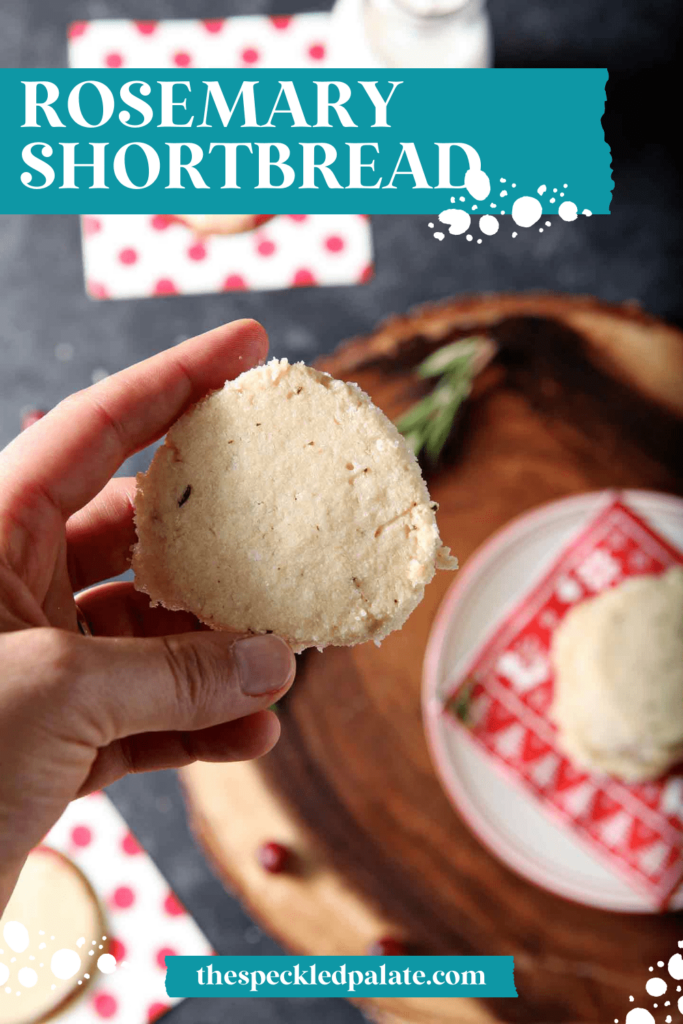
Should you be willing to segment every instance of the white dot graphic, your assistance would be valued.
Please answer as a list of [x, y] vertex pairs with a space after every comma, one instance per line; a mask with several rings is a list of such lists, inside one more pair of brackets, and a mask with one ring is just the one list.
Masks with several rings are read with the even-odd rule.
[[514, 202], [512, 209], [512, 215], [513, 219], [518, 226], [525, 227], [529, 227], [536, 223], [540, 218], [542, 214], [542, 207], [540, 202], [533, 197], [527, 196], [522, 196]]
[[[434, 223], [429, 221], [428, 226], [431, 229], [435, 228], [434, 227]], [[77, 945], [82, 945], [84, 940], [83, 941], [79, 939]]]
[[664, 962], [662, 961], [658, 961], [657, 964], [658, 967], [662, 967], [664, 966]]
[[675, 980], [679, 980], [683, 979], [683, 958], [680, 953], [676, 953], [669, 959], [668, 968], [669, 975]]
[[[588, 209], [584, 209], [582, 212], [583, 215], [587, 217], [591, 217], [592, 216], [592, 212]], [[681, 943], [679, 943], [680, 947]]]
[[634, 1008], [628, 1012], [625, 1019], [625, 1024], [655, 1024], [655, 1019], [649, 1011], [643, 1008]]
[[38, 975], [32, 968], [28, 967], [21, 968], [18, 973], [18, 979], [23, 988], [31, 988], [35, 986], [38, 980]]
[[502, 190], [500, 193], [500, 197], [502, 198], [507, 196], [508, 194], [507, 190]]
[[97, 966], [102, 973], [108, 975], [114, 973], [117, 967], [116, 960], [113, 955], [107, 953], [100, 956], [97, 961]]
[[[434, 231], [434, 238], [440, 241], [443, 241], [445, 237], [444, 233], [440, 231], [436, 231], [435, 233]], [[92, 956], [92, 950], [91, 952], [90, 956], [91, 954]]]
[[683, 997], [680, 997], [678, 1001], [677, 1005], [679, 1013], [683, 1013]]
[[518, 235], [518, 233], [516, 232], [512, 232], [511, 238], [516, 238]]
[[578, 215], [577, 205], [569, 201], [565, 201], [558, 207], [558, 213], [561, 218], [566, 221], [569, 222], [576, 220]]
[[480, 201], [486, 199], [491, 190], [490, 181], [485, 172], [471, 168], [466, 173], [464, 179], [464, 184], [466, 189], [473, 198]]
[[470, 226], [471, 220], [469, 213], [461, 209], [448, 209], [439, 214], [439, 219], [441, 223], [448, 225], [449, 234], [454, 235], [459, 235], [465, 233]]
[[656, 977], [652, 977], [646, 983], [646, 990], [649, 995], [654, 997], [658, 997], [664, 994], [667, 989], [667, 984], [663, 979]]
[[473, 236], [470, 234], [469, 233], [466, 237], [466, 239], [469, 243], [470, 242], [473, 240]]
[[3, 936], [6, 943], [14, 952], [20, 953], [25, 951], [29, 944], [29, 935], [25, 926], [19, 922], [15, 921], [8, 921], [3, 928]]
[[499, 231], [499, 223], [496, 217], [489, 214], [486, 214], [479, 219], [479, 227], [482, 233], [488, 236], [493, 236]]
[[81, 960], [79, 955], [73, 950], [64, 948], [54, 953], [51, 959], [51, 969], [53, 974], [60, 980], [68, 980], [78, 973], [81, 967]]
[[482, 244], [482, 239], [477, 239], [477, 244]]
[[0, 986], [5, 984], [9, 976], [9, 969], [4, 963], [0, 962]]

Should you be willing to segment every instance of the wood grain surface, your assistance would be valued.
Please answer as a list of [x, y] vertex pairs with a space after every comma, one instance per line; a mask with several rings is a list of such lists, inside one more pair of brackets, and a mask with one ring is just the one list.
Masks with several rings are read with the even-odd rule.
[[[281, 704], [282, 740], [261, 765], [261, 789], [304, 839], [317, 859], [372, 915], [378, 929], [386, 923], [418, 953], [514, 954], [519, 999], [491, 1001], [481, 1012], [498, 1020], [556, 1024], [624, 1019], [630, 996], [644, 987], [648, 966], [676, 951], [682, 923], [680, 915], [616, 915], [570, 903], [531, 885], [509, 871], [477, 842], [446, 800], [428, 756], [420, 714], [420, 669], [430, 626], [451, 578], [440, 572], [406, 626], [381, 645], [307, 652], [300, 660], [297, 684]], [[500, 357], [479, 379], [443, 465], [428, 475], [443, 539], [463, 563], [499, 526], [542, 502], [603, 487], [639, 487], [681, 494], [683, 485], [683, 335], [631, 308], [602, 306], [594, 300], [548, 296], [490, 296], [431, 307], [384, 323], [369, 339], [357, 339], [322, 365], [335, 375], [356, 381], [392, 419], [420, 392], [412, 366], [433, 347], [472, 331], [485, 330], [499, 344]], [[230, 820], [232, 800], [216, 765], [185, 776], [201, 836], [257, 915], [281, 940], [302, 952], [330, 951], [325, 926], [313, 922], [303, 896], [290, 904], [291, 916], [276, 915], [218, 836], [216, 818]], [[455, 1000], [444, 1018], [436, 1005], [416, 1019], [397, 1006], [390, 1020], [465, 1021], [469, 1012]], [[361, 952], [361, 933], [329, 918], [335, 949]]]

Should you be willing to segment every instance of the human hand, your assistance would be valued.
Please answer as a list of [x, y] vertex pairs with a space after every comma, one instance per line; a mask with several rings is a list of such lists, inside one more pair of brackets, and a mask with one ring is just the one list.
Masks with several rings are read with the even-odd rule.
[[[239, 637], [204, 630], [191, 615], [150, 607], [148, 599], [126, 582], [92, 585], [126, 570], [135, 536], [133, 517], [134, 479], [110, 478], [127, 457], [159, 438], [188, 406], [225, 381], [265, 360], [268, 346], [265, 331], [254, 321], [242, 320], [224, 326], [153, 357], [66, 399], [0, 452], [0, 915], [30, 849], [40, 841], [70, 801], [132, 772], [182, 766], [192, 762], [241, 760], [260, 756], [273, 746], [279, 735], [278, 718], [266, 708], [290, 686], [296, 669], [290, 648], [276, 636]], [[94, 635], [82, 636], [73, 593], [88, 587], [77, 602]]]

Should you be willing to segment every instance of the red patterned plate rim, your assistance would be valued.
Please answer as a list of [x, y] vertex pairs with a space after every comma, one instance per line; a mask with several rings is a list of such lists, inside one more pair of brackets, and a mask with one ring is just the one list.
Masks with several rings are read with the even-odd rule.
[[[437, 774], [453, 806], [481, 843], [510, 868], [539, 887], [577, 903], [623, 913], [658, 913], [662, 910], [634, 890], [632, 896], [608, 893], [602, 885], [580, 887], [559, 873], [548, 857], [531, 855], [513, 847], [505, 841], [501, 830], [489, 820], [459, 775], [446, 741], [447, 731], [453, 729], [443, 715], [442, 684], [442, 658], [452, 625], [468, 594], [487, 570], [495, 572], [493, 565], [514, 543], [563, 513], [584, 516], [586, 521], [617, 499], [648, 520], [657, 530], [656, 513], [683, 513], [683, 498], [654, 491], [626, 489], [590, 492], [546, 503], [515, 518], [494, 533], [470, 558], [445, 595], [433, 623], [424, 656], [422, 690], [422, 715], [429, 752]], [[496, 630], [507, 608], [504, 602], [492, 610], [486, 634], [471, 644], [462, 662], [468, 662]], [[547, 551], [545, 560], [536, 573], [536, 582], [559, 555], [567, 542], [563, 540]], [[683, 909], [683, 886], [669, 904], [668, 910]], [[510, 792], [522, 798], [519, 788], [509, 782]], [[522, 589], [519, 598], [535, 584], [531, 583]], [[585, 523], [578, 523], [573, 533], [578, 533]]]

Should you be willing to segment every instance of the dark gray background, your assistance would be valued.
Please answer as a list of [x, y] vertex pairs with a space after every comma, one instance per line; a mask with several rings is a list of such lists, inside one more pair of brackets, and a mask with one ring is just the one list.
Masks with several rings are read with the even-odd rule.
[[[674, 62], [680, 40], [679, 0], [490, 0], [498, 66], [606, 66], [610, 73], [605, 131], [612, 149], [615, 186], [612, 215], [558, 224], [542, 235], [526, 231], [514, 242], [505, 231], [488, 245], [466, 248], [455, 239], [435, 242], [423, 217], [373, 217], [377, 272], [373, 282], [363, 287], [244, 293], [103, 303], [89, 302], [83, 291], [78, 223], [75, 217], [0, 216], [0, 448], [17, 433], [22, 409], [52, 406], [68, 393], [89, 384], [94, 373], [115, 371], [184, 338], [236, 317], [254, 316], [268, 328], [274, 355], [310, 359], [335, 347], [343, 338], [369, 330], [380, 317], [424, 301], [470, 291], [543, 288], [596, 295], [611, 301], [638, 299], [649, 310], [678, 322], [683, 319], [680, 279], [681, 233], [680, 168], [674, 157], [678, 121]], [[276, 946], [255, 927], [212, 875], [188, 833], [176, 780], [171, 773], [129, 779], [112, 787], [112, 796], [219, 953], [272, 952]], [[90, 0], [0, 0], [0, 66], [59, 67], [66, 63], [65, 29], [69, 21], [105, 17], [218, 17], [243, 13], [280, 13], [330, 6], [297, 0]], [[198, 1001], [184, 1003], [167, 1018], [175, 1024], [324, 1022], [332, 1024], [359, 1020], [358, 1012], [343, 1002], [310, 1000]], [[55, 349], [65, 341], [74, 348], [73, 359], [60, 362]]]

